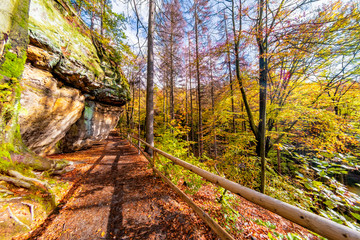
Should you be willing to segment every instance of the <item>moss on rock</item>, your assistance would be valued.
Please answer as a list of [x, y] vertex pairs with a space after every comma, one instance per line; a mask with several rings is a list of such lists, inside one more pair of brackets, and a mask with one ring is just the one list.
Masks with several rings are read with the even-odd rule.
[[0, 74], [4, 77], [6, 77], [10, 79], [19, 79], [22, 74], [26, 60], [26, 54], [25, 50], [21, 55], [20, 53], [20, 57], [16, 54], [10, 51], [9, 48], [10, 50], [12, 45], [8, 44], [5, 48], [5, 53], [3, 56], [3, 62], [0, 68]]

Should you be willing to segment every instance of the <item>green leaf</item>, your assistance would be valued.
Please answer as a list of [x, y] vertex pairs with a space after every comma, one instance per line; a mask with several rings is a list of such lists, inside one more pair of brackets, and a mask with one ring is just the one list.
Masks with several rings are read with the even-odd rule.
[[332, 202], [333, 201], [327, 200], [323, 203], [326, 205], [330, 208], [334, 208], [334, 206]]
[[353, 217], [354, 217], [358, 220], [360, 220], [360, 214], [355, 213], [351, 212], [350, 212]]
[[322, 182], [317, 181], [313, 181], [312, 183], [314, 187], [318, 188], [323, 185]]
[[352, 206], [352, 208], [351, 206], [352, 210], [356, 211], [360, 211], [360, 207], [356, 206]]
[[314, 190], [314, 189], [310, 184], [306, 182], [307, 183], [304, 183], [305, 188], [307, 188], [309, 190]]

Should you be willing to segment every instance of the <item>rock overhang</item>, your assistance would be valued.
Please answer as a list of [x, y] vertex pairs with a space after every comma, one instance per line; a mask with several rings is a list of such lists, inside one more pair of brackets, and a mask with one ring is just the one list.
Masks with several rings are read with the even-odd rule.
[[[55, 78], [67, 85], [79, 89], [82, 93], [93, 97], [92, 100], [111, 105], [118, 106], [123, 106], [130, 98], [129, 86], [118, 64], [114, 63], [111, 58], [110, 54], [99, 53], [99, 42], [94, 34], [93, 36], [90, 31], [76, 16], [72, 16], [64, 7], [56, 1], [48, 0], [32, 0], [30, 7], [29, 30], [30, 46], [37, 47], [46, 52], [51, 58], [39, 68], [46, 67], [48, 71], [52, 72]], [[33, 60], [33, 64], [37, 67]]]
[[[27, 61], [22, 82], [23, 88], [21, 102], [23, 110], [19, 117], [21, 134], [25, 144], [32, 150], [39, 154], [44, 155], [64, 151], [76, 150], [90, 146], [94, 143], [107, 137], [109, 133], [116, 125], [123, 107], [130, 98], [129, 86], [118, 63], [114, 62], [113, 55], [100, 42], [81, 22], [68, 8], [71, 8], [60, 0], [32, 0], [30, 5], [29, 30], [29, 45], [27, 51]], [[90, 118], [89, 113], [90, 109], [92, 113]]]

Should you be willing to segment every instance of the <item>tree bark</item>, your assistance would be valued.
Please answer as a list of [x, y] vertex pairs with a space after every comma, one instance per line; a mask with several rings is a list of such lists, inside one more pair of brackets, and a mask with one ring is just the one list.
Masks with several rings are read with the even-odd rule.
[[174, 110], [174, 78], [173, 61], [173, 29], [171, 29], [170, 38], [170, 116], [171, 120], [175, 119]]
[[6, 159], [11, 160], [11, 153], [17, 152], [20, 154], [24, 152], [28, 152], [22, 141], [20, 131], [20, 127], [18, 123], [18, 119], [20, 108], [20, 104], [21, 88], [20, 83], [26, 59], [26, 53], [28, 42], [28, 24], [30, 0], [5, 0], [6, 3], [0, 5], [0, 11], [2, 15], [2, 21], [0, 25], [0, 83], [3, 93], [0, 99], [0, 161]]
[[[138, 94], [138, 137], [141, 138], [141, 121], [140, 123], [141, 117], [141, 101], [140, 103], [141, 99], [141, 81], [139, 78]], [[139, 149], [140, 149], [140, 141], [138, 141], [138, 145]], [[138, 152], [138, 154], [140, 154], [140, 150]]]
[[[194, 133], [193, 113], [193, 102], [192, 85], [192, 79], [191, 62], [191, 47], [190, 36], [189, 39], [189, 53], [188, 51], [189, 59], [189, 85], [190, 109], [190, 140], [193, 142], [195, 138]], [[194, 146], [192, 143], [192, 148], [194, 152]]]
[[[189, 122], [188, 105], [188, 78], [185, 78], [185, 114], [186, 128], [188, 128]], [[186, 141], [188, 144], [189, 140], [189, 133], [187, 133], [186, 136]], [[189, 157], [190, 153], [190, 144], [188, 147], [188, 152], [187, 154]], [[190, 64], [190, 61], [189, 62]]]
[[[259, 107], [260, 105], [259, 114], [259, 126], [258, 139], [259, 151], [261, 162], [261, 192], [265, 194], [266, 176], [266, 115], [267, 81], [268, 72], [267, 51], [267, 32], [264, 33], [264, 27], [263, 16], [265, 5], [264, 0], [260, 0], [259, 4], [259, 16], [257, 28], [257, 41], [259, 52], [259, 83], [260, 87], [259, 100]], [[265, 37], [263, 36], [265, 33]]]
[[202, 119], [202, 115], [201, 94], [201, 89], [200, 72], [200, 68], [199, 49], [199, 45], [198, 40], [199, 42], [198, 29], [198, 18], [197, 9], [198, 7], [196, 2], [195, 5], [195, 41], [196, 47], [195, 45], [196, 61], [196, 69], [197, 87], [198, 107], [198, 135], [198, 151], [199, 157], [201, 157], [203, 153], [203, 144]]
[[235, 116], [234, 94], [233, 87], [233, 81], [232, 74], [231, 63], [229, 43], [228, 33], [227, 26], [227, 19], [224, 11], [225, 32], [226, 42], [227, 62], [229, 74], [230, 93], [231, 97], [231, 104], [232, 122], [232, 132], [235, 133], [236, 133]]
[[104, 10], [106, 2], [106, 0], [102, 0], [100, 4], [101, 4], [100, 9], [101, 7], [100, 26], [100, 35], [103, 36], [104, 32]]
[[[250, 128], [254, 135], [255, 136], [259, 135], [258, 134], [258, 130], [255, 124], [254, 118], [248, 101], [246, 93], [243, 86], [242, 78], [240, 74], [240, 60], [239, 51], [240, 37], [242, 26], [242, 16], [240, 16], [240, 25], [238, 34], [236, 31], [235, 18], [235, 13], [234, 0], [232, 0], [232, 20], [234, 40], [235, 63], [236, 71], [236, 75], [239, 85], [240, 90], [245, 108], [248, 117]], [[241, 14], [242, 9], [240, 4], [240, 11], [239, 11]]]
[[216, 160], [218, 155], [217, 150], [217, 141], [216, 126], [215, 109], [215, 93], [213, 75], [213, 71], [212, 66], [213, 68], [211, 56], [210, 54], [210, 69], [211, 87], [211, 97], [213, 120], [212, 126], [213, 130], [214, 137], [213, 142], [214, 140], [214, 157]]
[[[154, 146], [154, 104], [153, 100], [154, 90], [154, 54], [153, 49], [154, 41], [153, 37], [154, 29], [154, 20], [155, 4], [154, 0], [149, 0], [149, 10], [148, 33], [148, 48], [147, 71], [147, 83], [146, 106], [146, 141], [152, 146]], [[145, 150], [151, 157], [153, 154], [153, 149], [147, 148]]]

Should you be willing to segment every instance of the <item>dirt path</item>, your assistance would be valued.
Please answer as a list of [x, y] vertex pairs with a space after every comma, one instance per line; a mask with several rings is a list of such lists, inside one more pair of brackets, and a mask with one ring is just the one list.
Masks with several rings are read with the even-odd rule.
[[[89, 150], [78, 153], [85, 164], [79, 166], [89, 166], [86, 172], [75, 177], [76, 181], [60, 205], [58, 210], [53, 212], [41, 226], [26, 238], [30, 239], [145, 239], [216, 239], [216, 236], [188, 206], [179, 199], [176, 194], [148, 169], [148, 163], [144, 157], [137, 154], [137, 150], [126, 141], [111, 135], [108, 140]], [[57, 157], [73, 160], [75, 154], [64, 154]]]

